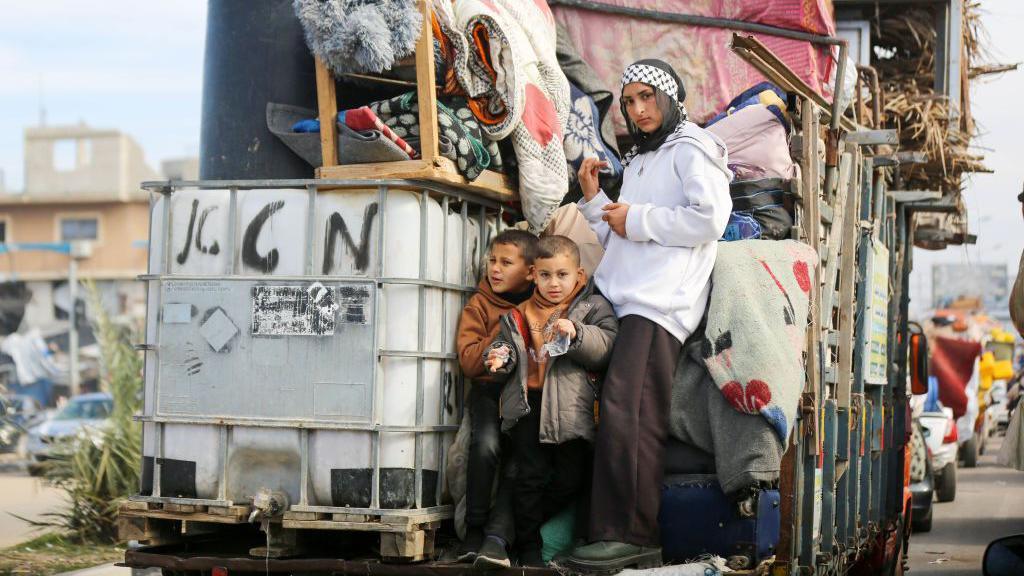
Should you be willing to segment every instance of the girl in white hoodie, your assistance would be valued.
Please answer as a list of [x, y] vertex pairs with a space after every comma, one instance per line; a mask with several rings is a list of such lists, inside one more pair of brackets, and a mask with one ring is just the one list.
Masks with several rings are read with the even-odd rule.
[[587, 159], [578, 172], [584, 195], [579, 207], [606, 250], [595, 275], [596, 286], [613, 305], [621, 323], [602, 390], [599, 425], [596, 441], [589, 545], [576, 548], [569, 562], [580, 571], [589, 572], [661, 565], [658, 525], [664, 446], [667, 435], [672, 379], [683, 343], [700, 322], [706, 307], [718, 241], [724, 232], [731, 209], [726, 146], [717, 137], [686, 120], [683, 83], [670, 65], [658, 60], [641, 60], [629, 66], [623, 74], [620, 105], [635, 146], [624, 156], [625, 171], [619, 201], [614, 203], [598, 188], [597, 175], [603, 163]]

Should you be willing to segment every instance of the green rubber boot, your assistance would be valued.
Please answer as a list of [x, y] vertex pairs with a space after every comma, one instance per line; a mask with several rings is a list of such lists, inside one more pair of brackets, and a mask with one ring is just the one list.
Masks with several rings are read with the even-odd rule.
[[626, 543], [609, 541], [603, 541], [576, 548], [566, 562], [570, 567], [587, 574], [613, 574], [627, 568], [645, 569], [660, 567], [662, 564], [660, 547], [645, 547]]

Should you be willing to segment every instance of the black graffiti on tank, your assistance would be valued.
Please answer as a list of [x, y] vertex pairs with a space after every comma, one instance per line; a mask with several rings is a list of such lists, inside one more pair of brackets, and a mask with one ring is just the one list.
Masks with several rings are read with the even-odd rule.
[[364, 272], [369, 265], [370, 235], [372, 231], [373, 223], [378, 211], [378, 204], [374, 202], [367, 205], [364, 212], [363, 223], [360, 233], [360, 238], [358, 246], [354, 241], [345, 220], [339, 212], [335, 212], [329, 217], [325, 231], [325, 247], [322, 273], [326, 275], [333, 271], [337, 238], [339, 234], [348, 249], [353, 255], [355, 268], [360, 272]]
[[204, 209], [199, 217], [198, 228], [196, 230], [196, 220], [199, 202], [199, 199], [194, 199], [192, 203], [191, 211], [186, 238], [183, 248], [176, 258], [179, 265], [183, 265], [188, 259], [192, 243], [193, 233], [195, 233], [195, 247], [202, 253], [215, 255], [219, 254], [220, 250], [219, 243], [215, 240], [212, 245], [208, 246], [203, 245], [201, 239], [208, 215], [219, 207], [215, 205]]
[[215, 240], [213, 242], [209, 247], [202, 244], [202, 235], [208, 216], [220, 207], [215, 205], [204, 209], [200, 216], [196, 233], [195, 245], [202, 253], [206, 254], [217, 255], [220, 251], [219, 243]]
[[256, 245], [262, 228], [272, 215], [282, 209], [284, 205], [284, 200], [277, 200], [266, 205], [247, 226], [243, 239], [242, 254], [242, 260], [245, 265], [269, 273], [274, 271], [279, 263], [280, 257], [279, 251], [275, 248], [271, 249], [265, 256], [258, 253]]

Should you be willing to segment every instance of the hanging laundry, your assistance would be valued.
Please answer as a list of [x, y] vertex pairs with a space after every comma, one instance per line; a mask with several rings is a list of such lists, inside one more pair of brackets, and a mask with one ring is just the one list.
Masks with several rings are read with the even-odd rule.
[[391, 69], [397, 61], [412, 54], [422, 29], [422, 16], [415, 0], [294, 0], [294, 11], [304, 30], [306, 42], [313, 54], [322, 60], [334, 74], [356, 73], [378, 73]]
[[[441, 154], [456, 163], [458, 171], [469, 180], [475, 180], [485, 170], [502, 170], [501, 156], [496, 143], [484, 136], [464, 97], [447, 96], [438, 98], [438, 137]], [[384, 124], [398, 136], [410, 142], [419, 140], [420, 133], [418, 113], [418, 98], [414, 91], [394, 98], [370, 104], [369, 108], [383, 120]]]

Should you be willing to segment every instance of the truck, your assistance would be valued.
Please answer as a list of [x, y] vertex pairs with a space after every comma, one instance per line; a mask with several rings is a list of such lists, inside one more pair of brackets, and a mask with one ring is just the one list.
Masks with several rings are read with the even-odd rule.
[[[414, 69], [424, 147], [420, 160], [339, 166], [333, 128], [340, 96], [330, 71], [301, 48], [277, 58], [304, 63], [295, 81], [315, 79], [322, 163], [313, 177], [295, 177], [294, 159], [265, 159], [270, 142], [253, 147], [235, 119], [270, 101], [258, 82], [250, 95], [229, 92], [240, 72], [222, 75], [246, 50], [208, 44], [202, 180], [143, 183], [152, 196], [146, 332], [139, 348], [145, 355], [142, 482], [120, 509], [120, 537], [132, 543], [123, 565], [170, 574], [375, 574], [401, 576], [467, 572], [471, 568], [450, 562], [456, 512], [446, 471], [462, 417], [465, 382], [457, 367], [453, 337], [461, 306], [474, 289], [489, 239], [518, 217], [515, 186], [503, 175], [490, 173], [468, 183], [430, 142], [436, 133], [434, 57], [427, 25], [417, 46]], [[789, 150], [801, 170], [785, 187], [796, 218], [790, 234], [819, 253], [807, 330], [806, 376], [778, 481], [744, 514], [687, 519], [729, 532], [726, 548], [709, 550], [743, 574], [903, 573], [910, 537], [908, 364], [908, 314], [916, 216], [962, 210], [948, 195], [898, 188], [901, 166], [924, 161], [918, 152], [896, 150], [902, 135], [882, 124], [878, 75], [869, 67], [847, 68], [850, 43], [842, 38], [737, 20], [623, 8], [604, 3], [550, 0], [562, 19], [579, 10], [676, 26], [707, 27], [729, 35], [730, 55], [784, 90], [794, 127]], [[851, 113], [823, 96], [761, 41], [762, 37], [785, 38], [837, 56], [832, 95], [853, 75], [858, 103]], [[289, 1], [246, 13], [229, 2], [210, 2], [210, 39], [223, 39], [231, 29], [249, 30], [261, 22], [294, 41], [299, 34], [288, 22]], [[859, 101], [864, 92], [872, 94], [873, 110]], [[431, 3], [418, 2], [428, 23]], [[302, 90], [288, 83], [277, 91]]]

